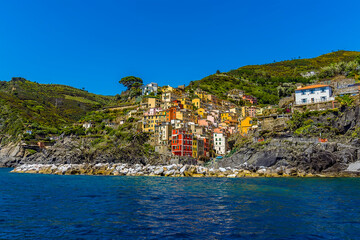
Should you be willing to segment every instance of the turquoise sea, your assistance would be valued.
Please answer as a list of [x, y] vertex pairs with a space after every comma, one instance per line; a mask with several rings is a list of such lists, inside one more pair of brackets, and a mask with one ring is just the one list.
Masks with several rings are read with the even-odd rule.
[[360, 179], [352, 178], [325, 179], [275, 178], [237, 179], [215, 178], [185, 178], [139, 177], [83, 176], [64, 176], [9, 173], [10, 169], [0, 169], [0, 239], [360, 239]]

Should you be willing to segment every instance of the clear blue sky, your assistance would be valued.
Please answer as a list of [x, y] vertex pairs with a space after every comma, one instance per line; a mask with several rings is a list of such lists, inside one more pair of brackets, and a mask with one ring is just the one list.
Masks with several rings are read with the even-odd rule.
[[199, 0], [74, 0], [0, 0], [0, 80], [9, 80], [15, 76], [42, 83], [56, 83], [69, 85], [99, 94], [114, 95], [125, 89], [117, 83], [122, 77], [134, 75], [142, 78], [145, 83], [157, 82], [161, 85], [169, 84], [175, 86], [188, 83], [192, 80], [198, 80], [219, 70], [226, 71], [245, 65], [266, 63], [288, 59], [295, 57], [309, 58], [340, 49], [360, 51], [360, 1], [307, 0], [283, 1]]

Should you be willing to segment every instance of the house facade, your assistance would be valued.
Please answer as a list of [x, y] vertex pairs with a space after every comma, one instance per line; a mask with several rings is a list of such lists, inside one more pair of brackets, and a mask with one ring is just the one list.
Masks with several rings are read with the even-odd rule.
[[224, 133], [219, 133], [215, 132], [213, 135], [214, 143], [214, 149], [217, 154], [221, 155], [225, 155], [226, 153], [226, 135], [225, 137]]
[[191, 133], [186, 131], [182, 129], [173, 129], [172, 132], [172, 143], [171, 141], [172, 154], [176, 156], [187, 156], [191, 157], [193, 153], [192, 150], [193, 141], [193, 137]]
[[153, 82], [150, 83], [146, 85], [144, 85], [140, 87], [142, 91], [142, 95], [144, 95], [145, 96], [151, 94], [149, 93], [154, 93], [156, 96], [158, 89], [158, 84]]
[[332, 94], [332, 90], [330, 86], [326, 85], [318, 84], [319, 85], [314, 85], [303, 87], [301, 87], [295, 90], [295, 104], [298, 105], [308, 104], [324, 102], [335, 100], [335, 99]]

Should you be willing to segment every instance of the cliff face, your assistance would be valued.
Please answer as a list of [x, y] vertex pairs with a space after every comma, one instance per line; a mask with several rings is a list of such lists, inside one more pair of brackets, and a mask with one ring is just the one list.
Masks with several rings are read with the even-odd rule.
[[21, 164], [78, 164], [116, 163], [139, 164], [156, 164], [160, 159], [158, 155], [143, 147], [144, 143], [142, 139], [136, 139], [130, 142], [126, 145], [122, 145], [107, 147], [105, 144], [102, 149], [94, 148], [91, 139], [83, 139], [76, 137], [67, 137], [58, 141], [54, 146], [44, 149], [39, 152], [29, 156], [19, 155], [19, 157], [12, 161], [7, 161], [7, 164], [2, 166], [14, 167]]
[[349, 164], [353, 163], [360, 159], [360, 150], [359, 152], [360, 142], [357, 138], [350, 143], [344, 144], [335, 142], [321, 143], [317, 143], [317, 139], [304, 139], [289, 137], [290, 138], [278, 139], [273, 139], [269, 142], [263, 145], [258, 144], [254, 144], [249, 147], [240, 149], [236, 154], [219, 162], [219, 166], [224, 167], [236, 167], [240, 168], [246, 166], [252, 166], [255, 168], [262, 167], [270, 167], [275, 169], [279, 167], [294, 168], [311, 173], [334, 172], [339, 172], [344, 171], [348, 168]]
[[[311, 124], [298, 128], [300, 129], [308, 129], [300, 135], [290, 131], [279, 130], [276, 137], [266, 139], [266, 142], [254, 142], [248, 145], [242, 147], [233, 155], [219, 162], [219, 166], [224, 167], [238, 167], [251, 166], [258, 169], [260, 166], [275, 168], [281, 167], [294, 168], [308, 172], [314, 173], [329, 172], [339, 172], [347, 170], [350, 164], [360, 161], [360, 142], [359, 138], [360, 120], [360, 105], [351, 107], [332, 112], [311, 116], [306, 119]], [[330, 141], [321, 144], [318, 140], [320, 133]]]
[[22, 143], [11, 143], [4, 146], [0, 149], [0, 167], [13, 167], [17, 165], [24, 157], [26, 154], [24, 149], [21, 144]]

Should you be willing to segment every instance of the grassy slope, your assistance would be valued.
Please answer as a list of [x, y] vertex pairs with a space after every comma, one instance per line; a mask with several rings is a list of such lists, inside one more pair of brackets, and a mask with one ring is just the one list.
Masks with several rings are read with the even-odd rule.
[[64, 85], [44, 84], [40, 84], [28, 81], [24, 79], [16, 78], [8, 82], [0, 82], [0, 112], [1, 136], [16, 136], [24, 131], [29, 125], [33, 124], [47, 128], [53, 128], [57, 129], [63, 126], [71, 124], [79, 120], [90, 111], [96, 110], [113, 102], [115, 98], [111, 97], [98, 95]]
[[[301, 59], [291, 60], [268, 64], [260, 65], [252, 65], [246, 66], [224, 73], [211, 75], [194, 83], [194, 87], [199, 87], [214, 94], [225, 97], [225, 94], [228, 90], [236, 88], [244, 90], [248, 93], [258, 98], [260, 103], [271, 104], [277, 104], [280, 98], [289, 95], [295, 87], [294, 85], [300, 82], [305, 84], [310, 83], [313, 79], [302, 78], [301, 73], [313, 70], [318, 70], [325, 66], [342, 61], [350, 61], [355, 59], [360, 53], [360, 52], [350, 51], [338, 51], [310, 59]], [[286, 89], [280, 93], [279, 92], [278, 87]]]

